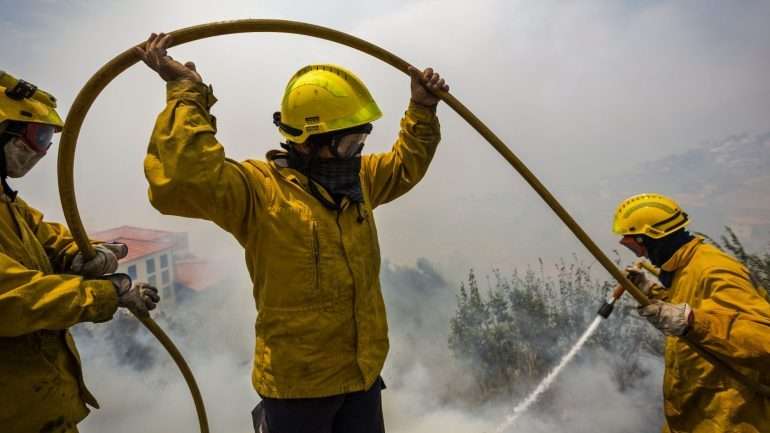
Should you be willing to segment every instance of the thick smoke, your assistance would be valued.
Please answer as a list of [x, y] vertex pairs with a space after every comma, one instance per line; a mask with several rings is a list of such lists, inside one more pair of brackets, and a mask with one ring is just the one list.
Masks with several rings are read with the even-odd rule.
[[[476, 384], [448, 348], [449, 322], [455, 311], [458, 283], [446, 281], [428, 260], [420, 259], [414, 267], [383, 263], [382, 282], [389, 313], [391, 349], [383, 376], [388, 387], [383, 396], [388, 431], [398, 433], [423, 433], [441, 431], [464, 433], [492, 432], [518, 401], [507, 399], [492, 401], [469, 401]], [[92, 413], [80, 427], [83, 433], [109, 431], [114, 433], [196, 431], [197, 423], [189, 393], [180, 375], [166, 353], [133, 318], [122, 312], [112, 323], [77, 326], [76, 337], [83, 356], [86, 379], [104, 407]], [[250, 383], [253, 336], [254, 306], [247, 276], [234, 265], [227, 282], [174, 307], [168, 307], [156, 319], [178, 344], [198, 379], [206, 403], [212, 432], [251, 432], [250, 410], [259, 401]], [[542, 403], [525, 414], [509, 432], [656, 432], [660, 426], [659, 397], [661, 371], [659, 359], [644, 361], [652, 372], [638, 387], [620, 391], [612, 376], [613, 366], [620, 361], [618, 354], [587, 350], [559, 378]], [[526, 394], [533, 384], [522, 384], [519, 393]], [[541, 342], [544, 350], [552, 343], [545, 339]], [[619, 322], [602, 325], [623, 326]]]

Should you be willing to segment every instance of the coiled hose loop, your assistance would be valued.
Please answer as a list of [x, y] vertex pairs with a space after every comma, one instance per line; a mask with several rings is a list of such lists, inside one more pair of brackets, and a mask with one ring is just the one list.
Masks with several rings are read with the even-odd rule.
[[[78, 94], [68, 114], [60, 142], [58, 165], [59, 192], [64, 214], [71, 232], [78, 245], [88, 258], [95, 254], [79, 215], [74, 189], [74, 158], [77, 139], [88, 111], [97, 97], [114, 78], [140, 60], [131, 47], [107, 63], [92, 76]], [[184, 28], [171, 33], [173, 46], [201, 39], [229, 34], [267, 32], [299, 34], [327, 40], [351, 47], [377, 58], [406, 74], [410, 64], [393, 54], [364, 40], [333, 29], [295, 21], [264, 19], [246, 19], [241, 20], [218, 22]], [[540, 196], [608, 272], [643, 306], [649, 304], [649, 299], [635, 286], [626, 277], [600, 249], [541, 182], [513, 152], [479, 119], [467, 108], [448, 92], [436, 92], [438, 96], [488, 141]], [[184, 359], [168, 337], [151, 318], [139, 319], [158, 339], [169, 352], [181, 370], [193, 396], [199, 420], [201, 433], [209, 433], [205, 410], [199, 390], [192, 374]], [[702, 356], [721, 368], [751, 389], [766, 396], [770, 396], [770, 389], [766, 386], [755, 382], [700, 347], [686, 337], [680, 337]]]

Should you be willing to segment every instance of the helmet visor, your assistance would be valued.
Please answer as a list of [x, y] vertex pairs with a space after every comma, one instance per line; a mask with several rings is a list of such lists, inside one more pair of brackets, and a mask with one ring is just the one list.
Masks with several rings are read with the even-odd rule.
[[56, 131], [55, 127], [51, 125], [35, 123], [27, 123], [19, 132], [6, 130], [5, 132], [11, 135], [20, 137], [31, 149], [40, 154], [46, 154], [51, 145], [53, 136]]
[[330, 146], [331, 150], [335, 157], [342, 159], [348, 159], [360, 155], [364, 146], [368, 133], [362, 132], [357, 132], [340, 135], [334, 138]]

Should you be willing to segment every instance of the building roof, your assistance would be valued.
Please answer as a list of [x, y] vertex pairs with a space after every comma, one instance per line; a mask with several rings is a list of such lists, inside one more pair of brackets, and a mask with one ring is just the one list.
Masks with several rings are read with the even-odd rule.
[[184, 237], [184, 234], [159, 230], [148, 229], [130, 226], [123, 226], [93, 233], [89, 235], [91, 239], [107, 242], [119, 242], [128, 245], [128, 255], [120, 261], [123, 262], [129, 262], [137, 260], [143, 257], [156, 254], [175, 247], [180, 243], [180, 235]]

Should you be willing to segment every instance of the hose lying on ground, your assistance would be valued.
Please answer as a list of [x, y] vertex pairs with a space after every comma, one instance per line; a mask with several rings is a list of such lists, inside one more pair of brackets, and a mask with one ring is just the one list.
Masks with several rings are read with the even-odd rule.
[[[96, 98], [114, 78], [140, 60], [131, 47], [110, 61], [94, 74], [78, 94], [68, 114], [60, 142], [58, 166], [59, 191], [65, 217], [74, 238], [86, 257], [92, 257], [94, 253], [78, 211], [74, 188], [74, 158], [77, 139], [85, 117]], [[299, 34], [336, 42], [358, 50], [377, 58], [407, 74], [410, 64], [391, 53], [362, 39], [328, 28], [294, 21], [263, 19], [246, 19], [205, 24], [181, 29], [171, 33], [173, 46], [205, 38], [229, 34], [264, 32]], [[487, 140], [532, 187], [607, 271], [643, 306], [649, 304], [649, 299], [635, 286], [626, 277], [600, 249], [549, 191], [527, 167], [490, 129], [467, 108], [448, 92], [436, 92], [438, 96]], [[170, 353], [182, 371], [193, 395], [202, 433], [209, 431], [202, 399], [192, 374], [183, 358], [171, 341], [151, 318], [141, 320]], [[723, 369], [749, 388], [766, 396], [770, 396], [770, 388], [754, 381], [729, 366], [684, 336], [683, 340], [694, 350], [709, 361]]]

